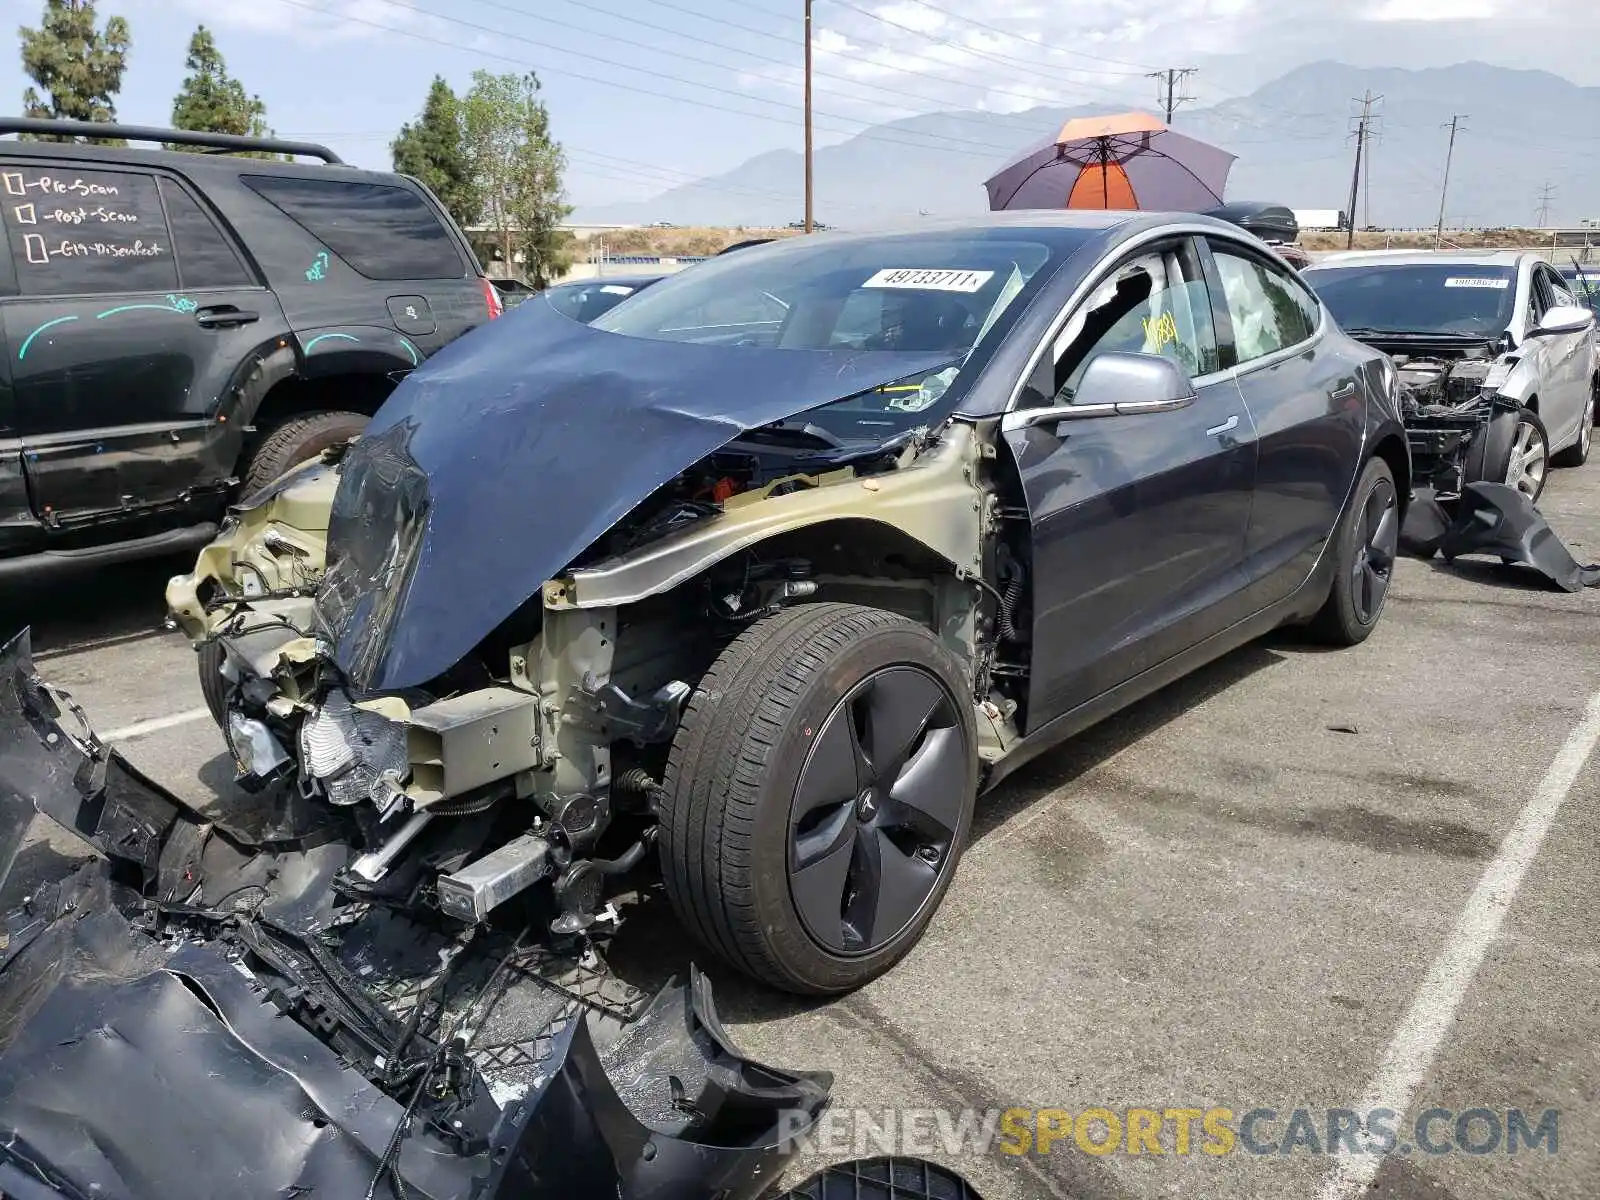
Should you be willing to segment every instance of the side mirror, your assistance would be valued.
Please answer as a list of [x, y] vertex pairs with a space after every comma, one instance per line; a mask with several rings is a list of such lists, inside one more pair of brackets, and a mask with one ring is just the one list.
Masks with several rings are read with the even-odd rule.
[[1528, 337], [1564, 335], [1581, 333], [1592, 327], [1595, 321], [1595, 314], [1589, 309], [1574, 305], [1557, 305], [1547, 311], [1538, 326], [1529, 332]]
[[1179, 364], [1159, 355], [1124, 352], [1102, 352], [1091, 359], [1085, 369], [1072, 402], [1011, 412], [1002, 423], [1006, 430], [1034, 425], [1119, 415], [1153, 414], [1186, 408], [1194, 403], [1198, 395], [1188, 374]]

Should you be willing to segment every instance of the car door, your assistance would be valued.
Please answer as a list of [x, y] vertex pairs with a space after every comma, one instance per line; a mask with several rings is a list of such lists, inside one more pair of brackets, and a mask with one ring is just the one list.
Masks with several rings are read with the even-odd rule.
[[1243, 564], [1249, 585], [1246, 597], [1253, 612], [1291, 595], [1308, 577], [1333, 530], [1353, 482], [1365, 431], [1366, 400], [1353, 356], [1339, 352], [1317, 298], [1300, 280], [1243, 242], [1217, 235], [1205, 239], [1218, 325], [1226, 328], [1224, 366], [1233, 366], [1236, 383], [1256, 429], [1258, 451], [1255, 496], [1249, 520]]
[[[1539, 339], [1549, 344], [1550, 370], [1550, 385], [1541, 397], [1541, 413], [1554, 447], [1565, 447], [1577, 441], [1581, 422], [1586, 413], [1592, 376], [1594, 334], [1592, 328], [1578, 333], [1555, 335]], [[1579, 303], [1553, 268], [1541, 262], [1535, 269], [1549, 307], [1575, 306]]]
[[287, 333], [280, 309], [198, 199], [178, 179], [160, 172], [19, 159], [0, 160], [0, 211], [18, 276], [16, 293], [1, 304], [29, 492], [37, 516], [52, 527], [180, 503], [197, 490], [223, 490], [231, 476], [238, 433], [215, 420], [219, 402], [254, 363], [253, 350]]
[[[1057, 329], [1003, 428], [1028, 507], [1032, 532], [1033, 642], [1027, 727], [1033, 728], [1100, 695], [1232, 623], [1255, 468], [1254, 430], [1235, 383], [1219, 370], [1219, 349], [1198, 245], [1187, 237], [1142, 248], [1108, 267], [1085, 298]], [[1093, 413], [1119, 398], [1077, 390], [1095, 356], [1112, 351], [1159, 354], [1178, 363], [1194, 379], [1195, 401], [1168, 411], [1075, 418], [1074, 407]]]

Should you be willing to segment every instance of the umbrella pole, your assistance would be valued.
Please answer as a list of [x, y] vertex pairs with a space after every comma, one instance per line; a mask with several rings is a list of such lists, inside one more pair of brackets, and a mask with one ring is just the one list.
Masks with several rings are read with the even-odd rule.
[[1109, 178], [1108, 174], [1109, 160], [1109, 139], [1102, 137], [1098, 142], [1101, 170], [1103, 198], [1103, 209], [1109, 210]]

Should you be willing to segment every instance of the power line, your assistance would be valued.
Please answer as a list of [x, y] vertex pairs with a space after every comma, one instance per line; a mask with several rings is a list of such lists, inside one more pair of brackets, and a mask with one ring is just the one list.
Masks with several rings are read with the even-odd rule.
[[1356, 207], [1362, 175], [1364, 153], [1369, 139], [1373, 105], [1382, 100], [1382, 96], [1374, 97], [1369, 89], [1363, 97], [1353, 102], [1363, 105], [1355, 134], [1356, 144], [1355, 160], [1349, 196], [1347, 240], [1347, 249], [1353, 247], [1356, 222]]
[[1066, 48], [1047, 47], [1032, 39], [948, 10], [923, 0], [911, 0], [922, 7], [1004, 37], [1008, 37], [1048, 52], [1065, 54], [1091, 61], [1107, 63], [1113, 65], [1131, 67], [1133, 71], [1125, 73], [1130, 77], [1145, 71], [1148, 65], [1091, 54]]
[[[719, 41], [644, 20], [639, 17], [578, 0], [568, 0], [576, 7], [604, 16], [614, 17], [645, 29], [649, 29], [757, 61], [776, 65], [793, 70], [792, 61], [750, 51]], [[662, 49], [647, 42], [634, 40], [609, 31], [595, 30], [540, 13], [536, 13], [498, 0], [475, 0], [479, 5], [593, 36], [603, 36], [610, 42], [656, 52]], [[836, 72], [817, 70], [816, 75], [869, 91], [916, 100], [922, 106], [945, 103], [948, 99], [859, 80]], [[728, 70], [740, 70], [756, 78], [783, 85], [790, 85], [792, 80], [776, 78], [769, 74], [748, 71], [743, 65], [707, 59], [672, 51], [673, 58]], [[980, 118], [949, 114], [956, 119], [968, 123], [983, 123]], [[979, 84], [969, 84], [986, 90], [1022, 97], [1023, 93], [1008, 93]], [[840, 98], [873, 102], [873, 98], [844, 96]], [[1025, 126], [1028, 132], [1037, 134], [1037, 126], [1030, 123]], [[921, 111], [911, 106], [900, 105], [907, 111]], [[926, 78], [925, 73], [912, 70], [911, 74]], [[518, 40], [529, 40], [514, 34], [505, 34]], [[674, 5], [668, 6], [684, 12], [692, 11]], [[784, 42], [792, 47], [792, 39], [780, 38]], [[456, 20], [431, 13], [444, 20]], [[1025, 125], [1018, 123], [1015, 127], [1022, 130]], [[758, 97], [761, 102], [770, 102]]]
[[1052, 84], [1056, 84], [1056, 78], [1037, 64], [987, 51], [979, 50], [916, 28], [877, 14], [848, 0], [833, 0], [833, 2], [862, 15], [874, 21], [999, 65], [1014, 72], [1020, 69], [1045, 79]]
[[[281, 3], [329, 18], [358, 24], [408, 38], [544, 72], [548, 75], [562, 76], [745, 117], [792, 126], [793, 118], [749, 111], [691, 97], [674, 95], [653, 89], [564, 68], [549, 67], [521, 58], [450, 41], [347, 13], [336, 12], [302, 0], [276, 0]], [[869, 121], [817, 110], [821, 115], [865, 127], [867, 131], [818, 125], [825, 130], [863, 139], [974, 158], [982, 158], [991, 163], [1000, 151], [990, 144], [945, 136], [904, 131], [931, 139], [927, 142], [912, 142], [872, 132]], [[589, 55], [590, 59], [633, 72], [654, 75], [686, 86], [732, 95], [749, 101], [789, 107], [782, 102], [750, 96], [746, 93]], [[448, 18], [392, 0], [386, 2], [439, 19], [450, 21], [499, 36], [514, 37], [505, 31]], [[978, 151], [942, 147], [937, 142], [978, 147]], [[547, 45], [546, 48], [579, 56], [582, 52]]]
[[1176, 108], [1184, 103], [1193, 101], [1194, 97], [1189, 95], [1175, 96], [1176, 86], [1184, 79], [1198, 72], [1198, 67], [1172, 68], [1147, 73], [1147, 77], [1158, 80], [1157, 102], [1162, 105], [1160, 82], [1165, 81], [1165, 97], [1164, 106], [1166, 123], [1171, 126]]
[[1447, 193], [1453, 154], [1453, 148], [1458, 132], [1465, 132], [1465, 128], [1461, 124], [1467, 114], [1453, 114], [1448, 126], [1450, 131], [1443, 177], [1441, 188], [1439, 215], [1436, 230], [1436, 250], [1442, 245]]

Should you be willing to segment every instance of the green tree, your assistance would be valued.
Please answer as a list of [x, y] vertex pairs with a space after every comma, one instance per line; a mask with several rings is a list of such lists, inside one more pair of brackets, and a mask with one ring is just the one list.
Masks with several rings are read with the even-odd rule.
[[480, 207], [478, 191], [467, 149], [463, 105], [444, 78], [435, 76], [420, 117], [415, 123], [406, 123], [390, 147], [395, 171], [418, 178], [431, 189], [456, 221], [464, 227], [477, 222]]
[[19, 28], [23, 69], [48, 99], [30, 86], [23, 95], [24, 112], [27, 117], [103, 122], [115, 121], [115, 98], [120, 89], [131, 39], [128, 23], [121, 17], [109, 17], [103, 31], [98, 29], [94, 0], [47, 0], [39, 29]]
[[[190, 73], [185, 79], [174, 101], [171, 120], [174, 128], [197, 131], [259, 137], [268, 136], [270, 132], [265, 119], [265, 103], [257, 96], [248, 94], [242, 84], [228, 75], [225, 62], [210, 31], [203, 24], [196, 29], [189, 43], [185, 66]], [[169, 148], [176, 150], [198, 150], [202, 148], [174, 145]]]
[[511, 272], [515, 270], [517, 253], [524, 255], [524, 274], [539, 287], [558, 277], [566, 268], [567, 239], [561, 238], [558, 226], [572, 210], [563, 201], [562, 174], [566, 166], [563, 150], [551, 137], [548, 111], [540, 97], [540, 85], [535, 74], [495, 74], [481, 70], [474, 74], [472, 87], [465, 100], [465, 126], [469, 162], [480, 193], [482, 213]]

